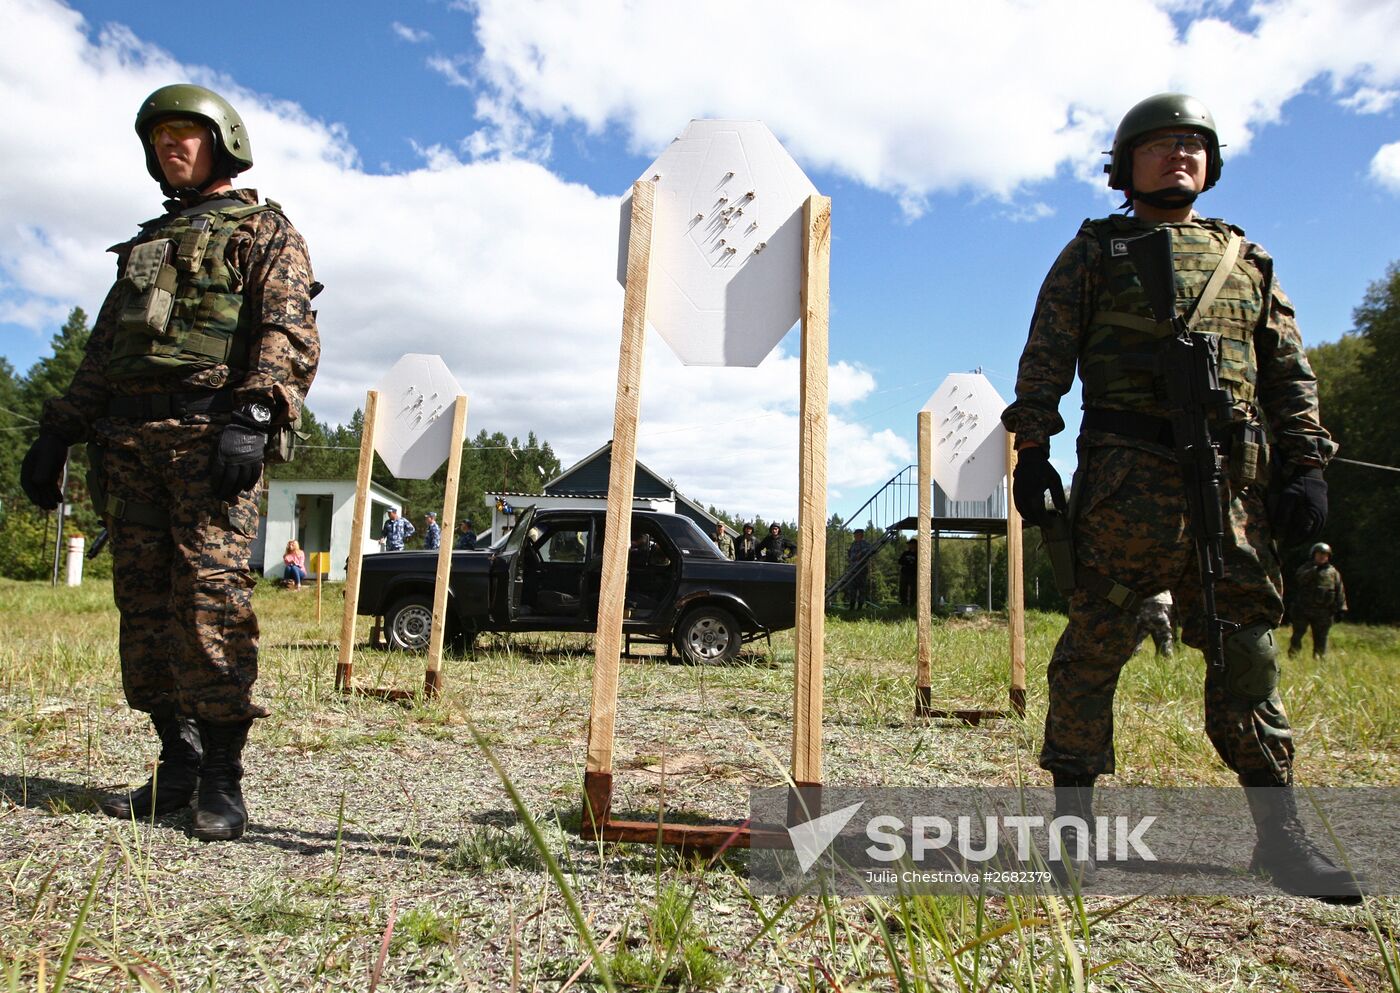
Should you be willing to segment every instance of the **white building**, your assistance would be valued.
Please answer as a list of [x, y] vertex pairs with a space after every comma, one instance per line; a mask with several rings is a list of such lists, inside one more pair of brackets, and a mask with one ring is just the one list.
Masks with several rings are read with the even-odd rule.
[[328, 581], [343, 581], [352, 544], [362, 552], [379, 551], [378, 539], [389, 508], [401, 508], [404, 502], [398, 494], [372, 482], [363, 531], [357, 544], [352, 539], [355, 480], [273, 478], [268, 484], [267, 511], [261, 523], [253, 552], [253, 563], [261, 563], [264, 575], [280, 579], [283, 569], [282, 557], [289, 540], [296, 539], [308, 556], [308, 570], [311, 566], [310, 555], [315, 552], [330, 552]]

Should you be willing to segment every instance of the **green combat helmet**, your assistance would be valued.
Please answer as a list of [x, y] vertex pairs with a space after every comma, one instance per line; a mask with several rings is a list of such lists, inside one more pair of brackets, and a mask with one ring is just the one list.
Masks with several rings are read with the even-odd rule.
[[1109, 178], [1109, 188], [1126, 192], [1132, 190], [1132, 153], [1134, 145], [1141, 136], [1162, 128], [1182, 127], [1204, 132], [1208, 140], [1208, 156], [1204, 190], [1210, 190], [1219, 179], [1222, 167], [1221, 148], [1212, 114], [1201, 101], [1188, 95], [1176, 93], [1161, 93], [1142, 100], [1124, 115], [1115, 133], [1110, 162], [1103, 167]]
[[214, 161], [214, 175], [231, 178], [254, 166], [250, 140], [241, 116], [225, 99], [212, 91], [194, 84], [182, 83], [160, 87], [143, 101], [135, 120], [135, 129], [144, 149], [147, 169], [167, 195], [174, 195], [174, 190], [168, 187], [149, 137], [151, 128], [162, 118], [177, 117], [197, 118], [208, 124], [217, 144]]
[[1329, 544], [1320, 542], [1313, 545], [1310, 551], [1310, 556], [1314, 556], [1320, 552], [1325, 554], [1331, 557], [1332, 551]]

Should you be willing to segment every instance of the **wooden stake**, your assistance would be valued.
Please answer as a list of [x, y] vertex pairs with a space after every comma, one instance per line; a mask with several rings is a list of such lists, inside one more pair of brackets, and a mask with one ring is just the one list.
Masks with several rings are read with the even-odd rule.
[[322, 623], [322, 574], [319, 559], [317, 562], [318, 567], [316, 579], [317, 599], [317, 609], [316, 618], [318, 626]]
[[829, 281], [831, 200], [815, 194], [807, 199], [804, 209], [805, 250], [802, 277], [802, 311], [798, 539], [794, 680], [792, 779], [798, 788], [820, 784], [822, 775], [822, 736], [824, 651], [828, 385]]
[[921, 410], [917, 416], [918, 484], [918, 529], [916, 626], [917, 630], [917, 667], [915, 712], [922, 715], [931, 705], [931, 671], [932, 554], [931, 513], [932, 411]]
[[647, 313], [647, 296], [652, 243], [655, 185], [650, 180], [639, 180], [633, 186], [630, 231], [603, 553], [595, 643], [595, 656], [585, 774], [585, 793], [594, 802], [594, 816], [603, 817], [608, 807], [596, 786], [590, 791], [590, 779], [611, 774], [618, 678], [634, 486], [637, 423], [639, 419], [641, 374]]
[[1010, 635], [1011, 681], [1008, 701], [1019, 716], [1024, 716], [1026, 695], [1023, 546], [1023, 535], [1021, 518], [1012, 498], [1012, 483], [1016, 463], [1015, 436], [1006, 431], [1008, 592], [1007, 600]]
[[453, 559], [453, 535], [468, 404], [467, 396], [459, 395], [455, 398], [452, 430], [441, 518], [439, 523], [441, 535], [435, 580], [430, 642], [424, 684], [425, 696], [435, 696], [441, 687], [441, 659], [447, 620], [447, 605]]
[[340, 651], [335, 680], [337, 690], [348, 692], [353, 689], [353, 658], [355, 629], [359, 592], [365, 511], [368, 502], [374, 451], [379, 392], [371, 389], [366, 396], [362, 434], [356, 480], [356, 491], [344, 599], [344, 608], [340, 636]]

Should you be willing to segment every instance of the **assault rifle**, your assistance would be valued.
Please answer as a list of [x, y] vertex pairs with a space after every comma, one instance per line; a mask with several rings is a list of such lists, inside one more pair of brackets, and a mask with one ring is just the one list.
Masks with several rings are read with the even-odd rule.
[[1214, 669], [1224, 668], [1224, 629], [1237, 627], [1217, 616], [1215, 585], [1223, 576], [1225, 510], [1230, 494], [1221, 443], [1212, 438], [1211, 425], [1227, 426], [1230, 421], [1231, 394], [1219, 385], [1219, 337], [1189, 330], [1187, 321], [1177, 313], [1175, 280], [1170, 229], [1160, 228], [1150, 234], [1129, 240], [1126, 246], [1157, 322], [1171, 322], [1173, 336], [1160, 347], [1156, 370], [1166, 385], [1175, 454], [1182, 476], [1204, 600], [1206, 631], [1205, 657]]

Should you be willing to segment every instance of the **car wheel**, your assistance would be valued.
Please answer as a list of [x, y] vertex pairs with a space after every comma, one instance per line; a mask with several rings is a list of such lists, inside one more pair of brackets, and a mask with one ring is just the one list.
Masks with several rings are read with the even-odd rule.
[[700, 664], [721, 664], [729, 662], [737, 657], [742, 641], [742, 634], [733, 615], [728, 611], [718, 606], [704, 606], [687, 613], [675, 632], [675, 643], [683, 659]]
[[426, 652], [429, 646], [432, 623], [432, 602], [429, 596], [420, 594], [405, 597], [393, 604], [385, 616], [385, 632], [389, 649], [411, 652]]

